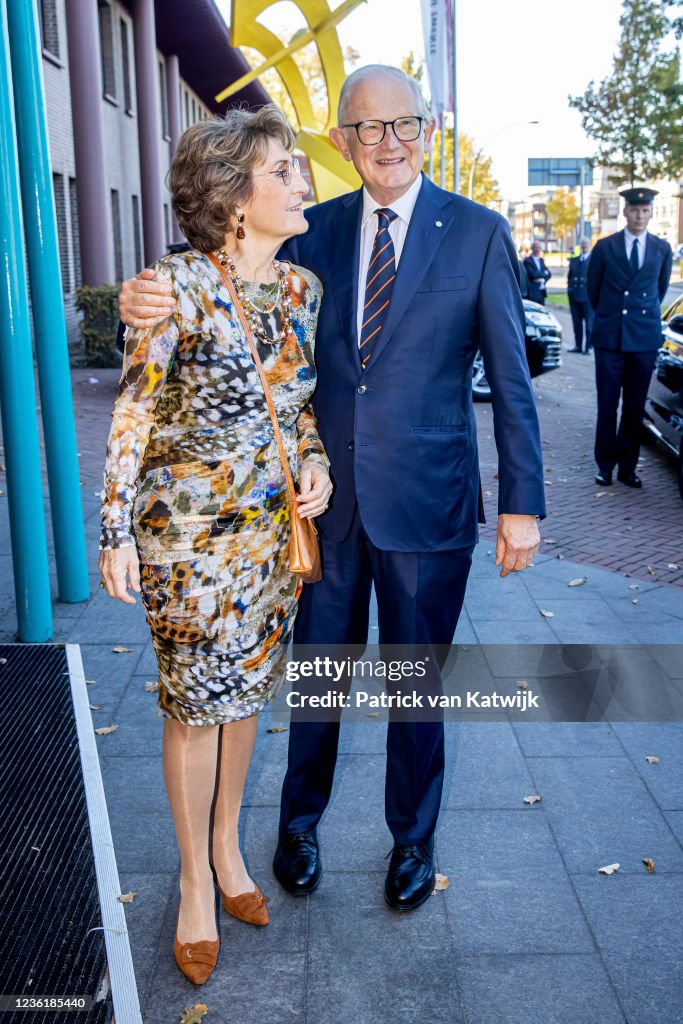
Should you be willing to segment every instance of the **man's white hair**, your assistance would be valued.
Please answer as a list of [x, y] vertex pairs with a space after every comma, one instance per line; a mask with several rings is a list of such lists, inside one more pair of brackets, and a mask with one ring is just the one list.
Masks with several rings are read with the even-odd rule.
[[357, 69], [346, 78], [341, 89], [338, 106], [338, 125], [341, 126], [346, 120], [346, 113], [352, 92], [355, 86], [361, 83], [381, 76], [393, 78], [406, 84], [412, 90], [417, 106], [417, 113], [426, 118], [430, 117], [428, 107], [418, 82], [399, 68], [387, 65], [371, 64]]

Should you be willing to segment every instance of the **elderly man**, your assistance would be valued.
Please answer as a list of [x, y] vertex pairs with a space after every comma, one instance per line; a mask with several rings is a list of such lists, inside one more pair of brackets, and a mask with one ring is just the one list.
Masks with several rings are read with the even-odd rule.
[[[587, 285], [587, 276], [590, 257], [590, 240], [584, 236], [580, 243], [580, 253], [570, 258], [567, 279], [567, 292], [572, 320], [575, 343], [574, 348], [567, 351], [589, 354], [591, 350], [590, 336], [593, 318], [593, 311], [588, 300]], [[585, 324], [585, 349], [583, 348], [584, 326]]]
[[[598, 408], [595, 442], [595, 459], [598, 469], [595, 479], [600, 486], [610, 486], [614, 467], [618, 467], [617, 480], [632, 488], [642, 488], [642, 482], [636, 471], [639, 454], [644, 406], [658, 350], [662, 343], [660, 307], [667, 290], [672, 267], [672, 251], [667, 241], [649, 233], [647, 227], [651, 217], [655, 190], [641, 186], [627, 189], [619, 193], [624, 199], [625, 229], [597, 241], [589, 262], [587, 282], [588, 298], [596, 314], [590, 340], [594, 349]], [[621, 416], [617, 430], [617, 414], [621, 397]]]
[[[319, 519], [324, 570], [323, 581], [303, 589], [294, 643], [343, 648], [366, 644], [372, 585], [377, 597], [380, 643], [434, 648], [451, 643], [462, 605], [481, 503], [471, 381], [474, 356], [481, 349], [492, 390], [495, 434], [499, 453], [499, 511], [496, 559], [504, 577], [529, 565], [540, 544], [536, 517], [545, 514], [539, 431], [524, 349], [524, 319], [517, 277], [517, 258], [506, 221], [494, 212], [436, 187], [421, 173], [433, 127], [417, 83], [395, 67], [369, 66], [354, 72], [343, 86], [332, 142], [362, 177], [363, 189], [306, 210], [309, 232], [289, 243], [283, 256], [314, 271], [324, 286], [316, 345], [318, 382], [313, 403], [330, 461], [336, 489], [328, 512]], [[426, 902], [434, 886], [433, 836], [439, 811], [444, 771], [444, 732], [442, 722], [391, 720], [388, 724], [385, 814], [394, 842], [385, 888], [385, 900], [395, 910], [410, 910]], [[329, 800], [337, 756], [339, 720], [291, 723], [274, 873], [287, 892], [303, 895], [318, 887], [323, 869], [316, 828]], [[123, 319], [138, 326], [165, 301], [163, 286], [147, 280], [124, 284], [120, 301]]]
[[524, 261], [524, 265], [529, 281], [529, 298], [535, 302], [544, 305], [546, 300], [546, 283], [552, 276], [543, 259], [543, 249], [540, 241], [533, 241], [531, 249], [531, 253]]

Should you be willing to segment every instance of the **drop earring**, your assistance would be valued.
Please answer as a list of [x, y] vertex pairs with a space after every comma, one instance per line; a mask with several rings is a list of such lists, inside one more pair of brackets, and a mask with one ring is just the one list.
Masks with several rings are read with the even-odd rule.
[[244, 239], [246, 237], [246, 233], [243, 224], [244, 226], [245, 215], [240, 213], [237, 217], [238, 225], [236, 231], [236, 238], [240, 240]]

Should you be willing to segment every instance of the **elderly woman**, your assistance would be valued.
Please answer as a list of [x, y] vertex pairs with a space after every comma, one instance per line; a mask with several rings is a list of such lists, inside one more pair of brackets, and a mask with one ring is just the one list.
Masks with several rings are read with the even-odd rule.
[[[208, 254], [215, 253], [229, 275], [250, 326], [268, 380], [292, 471], [299, 480], [298, 515], [312, 518], [324, 512], [331, 492], [327, 460], [309, 401], [315, 385], [313, 344], [322, 286], [312, 273], [274, 260], [283, 241], [307, 230], [301, 204], [308, 187], [292, 154], [293, 133], [280, 109], [271, 105], [254, 112], [239, 110], [195, 124], [182, 136], [169, 176], [177, 221], [194, 249], [158, 260], [154, 270], [171, 281], [175, 298], [166, 318], [150, 330], [128, 330], [122, 377], [114, 409], [104, 476], [100, 568], [103, 586], [112, 597], [135, 604], [129, 589], [141, 592], [158, 664], [158, 704], [163, 723], [164, 776], [180, 852], [180, 900], [173, 952], [180, 968], [194, 983], [204, 983], [215, 967], [219, 946], [212, 865], [226, 912], [258, 926], [269, 922], [266, 899], [247, 873], [238, 844], [238, 817], [260, 709], [279, 689], [302, 582], [288, 570], [289, 510], [284, 476], [261, 382], [230, 293]], [[209, 820], [216, 795], [212, 836]]]

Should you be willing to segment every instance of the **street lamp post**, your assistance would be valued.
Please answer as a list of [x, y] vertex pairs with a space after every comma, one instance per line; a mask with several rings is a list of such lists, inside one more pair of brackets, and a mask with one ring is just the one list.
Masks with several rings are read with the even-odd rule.
[[473, 191], [476, 166], [481, 155], [488, 144], [496, 137], [503, 132], [509, 130], [510, 128], [525, 124], [530, 125], [536, 125], [540, 123], [538, 120], [532, 120], [530, 121], [519, 121], [506, 125], [499, 129], [490, 136], [486, 140], [476, 153], [473, 160], [469, 175], [468, 194], [469, 199], [473, 200]]

